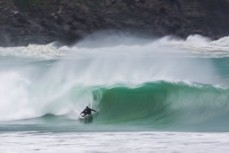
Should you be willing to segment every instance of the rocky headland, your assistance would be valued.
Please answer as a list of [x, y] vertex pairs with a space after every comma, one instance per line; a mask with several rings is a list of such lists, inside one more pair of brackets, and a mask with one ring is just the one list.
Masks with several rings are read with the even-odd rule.
[[159, 36], [172, 35], [184, 38], [191, 34], [200, 34], [215, 39], [229, 35], [229, 0], [0, 0], [0, 46], [10, 46], [27, 45], [31, 43], [41, 44], [45, 44], [56, 41], [67, 44], [71, 44], [76, 42], [86, 36], [92, 33], [103, 30], [114, 30], [149, 36]]

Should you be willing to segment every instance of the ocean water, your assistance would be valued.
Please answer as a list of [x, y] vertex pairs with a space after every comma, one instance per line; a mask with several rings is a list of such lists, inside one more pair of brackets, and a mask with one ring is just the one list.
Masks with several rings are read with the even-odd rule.
[[[56, 46], [55, 44], [39, 45], [32, 44], [28, 46], [0, 48], [0, 152], [4, 153], [31, 152], [53, 153], [60, 152], [163, 152], [227, 152], [229, 140], [229, 57], [229, 38], [225, 37], [215, 41], [198, 35], [189, 36], [186, 40], [182, 40], [170, 37], [165, 37], [157, 39], [146, 39], [123, 35], [114, 35], [96, 34], [86, 38], [73, 46]], [[90, 122], [80, 119], [80, 113], [87, 105], [98, 111]]]

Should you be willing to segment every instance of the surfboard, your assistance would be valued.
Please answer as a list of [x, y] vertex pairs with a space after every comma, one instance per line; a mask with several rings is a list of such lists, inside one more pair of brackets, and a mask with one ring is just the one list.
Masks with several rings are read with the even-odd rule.
[[80, 121], [86, 123], [92, 123], [94, 118], [98, 115], [98, 112], [95, 112], [89, 115], [84, 116], [80, 115], [79, 118]]
[[79, 119], [80, 121], [85, 123], [89, 123], [93, 122], [93, 117], [94, 119], [93, 114], [88, 115], [84, 116], [84, 117], [80, 115]]

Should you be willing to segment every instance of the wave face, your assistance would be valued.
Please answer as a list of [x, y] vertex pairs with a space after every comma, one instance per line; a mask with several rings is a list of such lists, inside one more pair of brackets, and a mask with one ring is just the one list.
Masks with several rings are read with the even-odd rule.
[[229, 110], [228, 102], [229, 72], [228, 62], [227, 37], [214, 41], [198, 36], [191, 36], [186, 40], [178, 40], [168, 37], [152, 40], [135, 38], [128, 36], [103, 36], [94, 35], [71, 47], [64, 46], [60, 47], [56, 47], [52, 44], [40, 46], [38, 45], [31, 45], [24, 47], [0, 48], [0, 121], [5, 124], [20, 122], [23, 125], [26, 118], [33, 123], [37, 121], [37, 125], [41, 119], [47, 119], [63, 123], [70, 126], [74, 122], [78, 123], [79, 113], [88, 105], [100, 111], [94, 120], [92, 125], [108, 125], [121, 127], [125, 126], [134, 127], [150, 130], [200, 130], [229, 131], [227, 118]]
[[228, 102], [229, 98], [229, 89], [216, 88], [208, 85], [178, 83], [160, 82], [155, 82], [153, 83], [148, 83], [136, 88], [121, 87], [117, 87], [109, 89], [101, 89], [94, 92], [95, 99], [100, 99], [96, 97], [97, 93], [101, 99], [99, 100], [98, 107], [102, 115], [97, 118], [101, 122], [114, 124], [118, 123], [143, 126], [158, 129], [184, 129], [213, 130], [217, 129], [220, 130], [228, 130], [229, 120], [228, 122], [229, 108]]

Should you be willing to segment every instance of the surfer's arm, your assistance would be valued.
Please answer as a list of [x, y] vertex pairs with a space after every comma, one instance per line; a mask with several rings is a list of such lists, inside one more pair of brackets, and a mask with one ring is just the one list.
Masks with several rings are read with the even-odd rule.
[[91, 109], [91, 111], [98, 112], [95, 110]]

